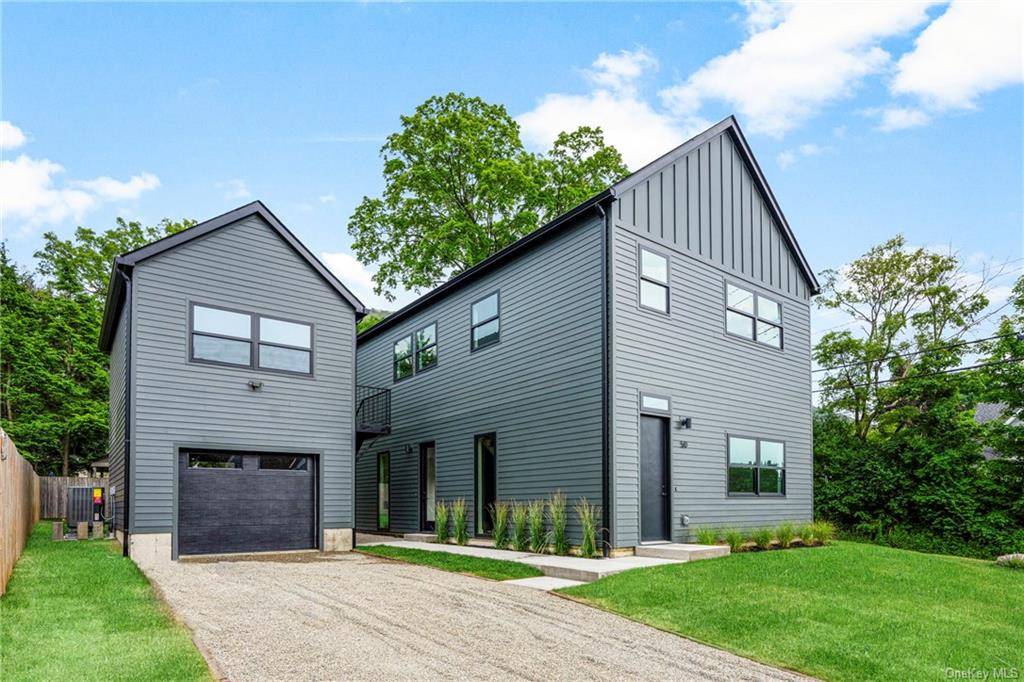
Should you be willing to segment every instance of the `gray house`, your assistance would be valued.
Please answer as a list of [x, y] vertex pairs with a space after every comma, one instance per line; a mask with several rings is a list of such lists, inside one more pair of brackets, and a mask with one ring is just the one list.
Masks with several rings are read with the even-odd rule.
[[413, 532], [433, 529], [435, 501], [465, 498], [476, 534], [491, 531], [488, 509], [497, 500], [528, 500], [562, 490], [572, 502], [584, 497], [601, 507], [607, 548], [625, 551], [643, 542], [686, 541], [698, 526], [750, 527], [812, 518], [811, 389], [809, 303], [819, 286], [734, 118], [729, 118], [390, 316], [358, 337], [357, 384], [390, 388], [390, 428], [373, 438], [366, 428], [356, 460], [356, 525], [365, 531]]
[[353, 463], [355, 444], [355, 324], [365, 311], [361, 303], [258, 201], [117, 258], [113, 266], [100, 344], [110, 354], [110, 491], [117, 509], [113, 521], [127, 553], [142, 565], [186, 554], [319, 548], [327, 550], [351, 548], [354, 522]]

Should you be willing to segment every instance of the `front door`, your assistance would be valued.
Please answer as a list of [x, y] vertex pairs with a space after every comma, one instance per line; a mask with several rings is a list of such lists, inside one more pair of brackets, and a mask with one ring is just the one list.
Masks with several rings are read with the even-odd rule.
[[436, 452], [434, 442], [420, 444], [420, 508], [421, 530], [426, 531], [435, 531], [436, 483]]
[[641, 540], [645, 542], [669, 540], [669, 493], [667, 444], [668, 446], [668, 422], [667, 418], [641, 415]]

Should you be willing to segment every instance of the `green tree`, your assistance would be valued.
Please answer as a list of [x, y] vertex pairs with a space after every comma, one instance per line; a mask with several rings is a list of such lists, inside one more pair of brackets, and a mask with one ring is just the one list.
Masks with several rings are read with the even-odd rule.
[[628, 172], [617, 150], [605, 144], [599, 128], [584, 128], [560, 135], [547, 156], [528, 153], [520, 138], [518, 125], [503, 107], [457, 93], [428, 98], [412, 115], [401, 117], [401, 130], [389, 136], [381, 150], [385, 188], [380, 198], [364, 197], [347, 224], [355, 253], [364, 263], [375, 262], [379, 267], [374, 279], [376, 293], [393, 300], [392, 290], [400, 286], [412, 289], [432, 287], [489, 256], [590, 195], [595, 194]]
[[356, 330], [358, 334], [363, 332], [387, 318], [390, 313], [389, 311], [373, 310], [369, 310], [365, 316], [358, 322]]

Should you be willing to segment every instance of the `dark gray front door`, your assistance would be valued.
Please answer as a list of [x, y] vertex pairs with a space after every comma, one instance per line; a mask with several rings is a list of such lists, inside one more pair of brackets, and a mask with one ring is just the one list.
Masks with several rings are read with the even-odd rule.
[[316, 548], [316, 458], [306, 455], [195, 451], [180, 453], [179, 459], [178, 552], [183, 555], [194, 554], [272, 551]]
[[669, 540], [668, 504], [669, 500], [667, 459], [667, 418], [642, 415], [641, 420], [641, 541]]

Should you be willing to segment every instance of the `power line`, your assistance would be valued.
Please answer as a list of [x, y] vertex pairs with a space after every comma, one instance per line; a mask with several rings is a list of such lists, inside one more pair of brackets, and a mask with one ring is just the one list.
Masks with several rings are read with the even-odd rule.
[[[867, 383], [844, 387], [842, 388], [853, 389], [862, 388], [884, 384], [895, 383], [907, 380], [925, 378], [933, 376], [948, 374], [953, 374], [976, 369], [1007, 364], [1014, 362], [1024, 362], [1024, 356], [1023, 356], [962, 367], [952, 368], [944, 370], [940, 370], [923, 374], [894, 378], [883, 380], [873, 383]], [[820, 393], [830, 389], [815, 389], [812, 393]]]
[[1020, 340], [1024, 340], [1024, 334], [1016, 333], [1002, 334], [973, 340], [963, 341], [928, 349], [909, 352], [892, 354], [872, 361], [862, 361], [820, 368], [813, 370], [812, 373], [817, 373], [824, 372], [870, 364], [873, 362], [881, 362], [892, 359], [903, 357], [910, 357], [934, 351], [951, 349], [1003, 338], [1017, 337]]

